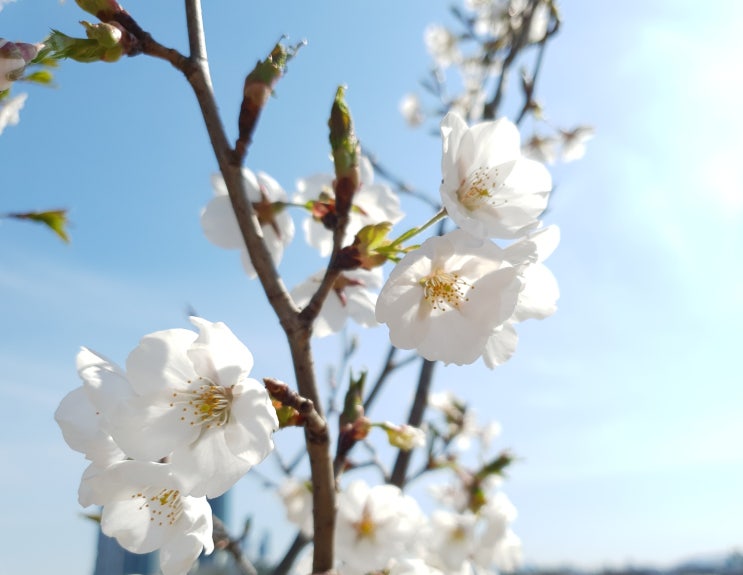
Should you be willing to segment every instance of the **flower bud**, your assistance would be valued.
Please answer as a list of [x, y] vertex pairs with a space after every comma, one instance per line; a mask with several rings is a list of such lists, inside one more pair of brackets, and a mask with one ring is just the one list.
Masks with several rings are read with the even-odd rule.
[[10, 88], [12, 82], [22, 77], [27, 64], [33, 60], [42, 46], [41, 44], [16, 43], [0, 38], [0, 92], [4, 91]]
[[54, 29], [46, 41], [45, 48], [45, 56], [56, 59], [68, 58], [76, 61], [85, 63], [101, 61], [108, 62], [113, 62], [119, 59], [131, 47], [130, 36], [115, 25], [103, 24], [93, 25], [84, 21], [80, 23], [86, 28], [87, 38], [76, 38], [68, 36]]
[[392, 446], [397, 447], [404, 451], [409, 451], [415, 448], [425, 445], [425, 433], [422, 429], [405, 424], [398, 426], [388, 422], [384, 422], [380, 426], [387, 434], [389, 442]]
[[115, 15], [124, 11], [123, 9], [116, 0], [76, 0], [76, 2], [80, 8], [98, 18], [103, 22], [107, 22], [113, 19]]
[[349, 213], [354, 195], [359, 188], [361, 179], [359, 166], [360, 152], [359, 144], [353, 129], [352, 119], [344, 98], [345, 89], [341, 85], [337, 90], [328, 124], [330, 131], [329, 137], [334, 161], [336, 178], [335, 183], [336, 211], [339, 217], [345, 216]]
[[122, 31], [116, 26], [105, 23], [91, 24], [86, 21], [81, 21], [81, 23], [85, 29], [87, 37], [98, 42], [98, 44], [106, 48], [110, 48], [120, 44], [122, 37]]

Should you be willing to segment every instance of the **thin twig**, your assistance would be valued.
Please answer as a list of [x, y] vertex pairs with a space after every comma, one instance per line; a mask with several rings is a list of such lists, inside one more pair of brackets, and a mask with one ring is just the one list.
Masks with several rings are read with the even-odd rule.
[[[408, 424], [415, 427], [420, 427], [426, 407], [435, 365], [436, 362], [425, 359], [422, 360], [421, 370], [414, 400], [408, 419]], [[390, 483], [401, 488], [405, 485], [407, 471], [413, 451], [401, 451], [398, 454], [390, 479]]]
[[483, 112], [483, 120], [490, 120], [495, 119], [501, 103], [511, 66], [523, 47], [527, 44], [532, 17], [536, 6], [540, 0], [532, 0], [525, 12], [521, 25], [516, 34], [512, 36], [509, 52], [503, 62], [495, 92], [491, 100], [484, 105]]
[[[320, 409], [310, 344], [311, 323], [301, 320], [296, 306], [278, 273], [263, 238], [262, 230], [248, 197], [240, 163], [229, 143], [220, 117], [212, 88], [205, 47], [205, 39], [198, 1], [187, 5], [189, 43], [196, 57], [186, 58], [177, 51], [163, 47], [137, 25], [127, 14], [122, 25], [140, 41], [144, 53], [166, 60], [183, 73], [193, 90], [198, 102], [220, 170], [223, 176], [238, 224], [252, 262], [268, 300], [280, 322], [289, 342], [298, 389], [302, 395], [312, 401]], [[313, 572], [323, 572], [332, 570], [334, 563], [335, 486], [328, 441], [316, 441], [309, 428], [305, 428], [305, 439], [309, 455], [313, 487], [313, 510], [315, 537]]]
[[223, 522], [217, 516], [213, 516], [213, 538], [216, 549], [223, 549], [231, 555], [241, 575], [257, 575], [256, 569], [247, 559], [243, 554], [239, 540], [231, 538]]
[[273, 575], [286, 575], [294, 564], [299, 554], [311, 540], [311, 539], [299, 531], [283, 558], [273, 570]]
[[203, 20], [201, 6], [201, 0], [185, 0], [186, 16], [191, 60], [207, 60], [205, 38], [203, 32]]

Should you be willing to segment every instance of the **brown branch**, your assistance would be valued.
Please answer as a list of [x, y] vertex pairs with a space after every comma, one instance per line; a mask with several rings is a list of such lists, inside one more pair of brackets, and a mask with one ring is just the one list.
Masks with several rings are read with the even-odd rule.
[[[435, 365], [437, 363], [423, 358], [422, 362], [418, 385], [413, 404], [408, 419], [408, 424], [415, 427], [420, 427], [426, 407]], [[398, 454], [391, 476], [390, 483], [399, 487], [403, 488], [406, 482], [406, 475], [413, 451], [404, 451], [400, 450]]]
[[[203, 28], [198, 1], [191, 0], [186, 3], [188, 21], [189, 43], [193, 52], [190, 58], [159, 44], [128, 15], [122, 15], [120, 23], [140, 42], [143, 53], [166, 60], [183, 73], [196, 96], [219, 167], [224, 179], [245, 245], [268, 300], [277, 316], [289, 342], [299, 392], [319, 406], [312, 356], [309, 341], [311, 330], [310, 323], [300, 320], [298, 310], [277, 271], [263, 239], [261, 228], [248, 197], [239, 162], [227, 139], [214, 96], [206, 54]], [[317, 441], [306, 427], [305, 437], [312, 473], [315, 540], [313, 570], [317, 573], [332, 570], [334, 563], [335, 487], [328, 442]]]
[[222, 549], [228, 552], [232, 557], [239, 571], [240, 575], [258, 575], [255, 567], [244, 557], [239, 541], [230, 537], [223, 522], [218, 517], [213, 515], [213, 532], [212, 536], [214, 543], [216, 549]]
[[300, 531], [297, 534], [294, 540], [282, 559], [274, 569], [272, 575], [286, 575], [294, 564], [299, 554], [311, 540]]
[[509, 51], [503, 62], [495, 93], [490, 101], [486, 103], [483, 109], [483, 120], [491, 120], [495, 118], [501, 103], [511, 66], [519, 53], [527, 43], [532, 17], [535, 9], [540, 0], [531, 0], [517, 33], [513, 35]]
[[201, 6], [201, 0], [185, 0], [186, 17], [188, 33], [190, 53], [191, 60], [207, 60], [205, 38], [203, 32], [203, 22]]
[[[305, 436], [312, 476], [314, 545], [313, 569], [314, 573], [332, 570], [334, 565], [335, 495], [335, 480], [330, 453], [330, 438], [326, 422], [317, 410], [313, 401], [289, 389], [286, 384], [271, 378], [264, 378], [264, 384], [271, 395], [283, 403], [297, 410], [305, 418]], [[300, 338], [290, 338], [290, 345]], [[295, 370], [297, 365], [295, 360]]]

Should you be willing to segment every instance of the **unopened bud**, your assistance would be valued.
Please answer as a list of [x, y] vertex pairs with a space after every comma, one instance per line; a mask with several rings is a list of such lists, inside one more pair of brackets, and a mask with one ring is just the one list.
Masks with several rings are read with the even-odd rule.
[[103, 22], [107, 22], [113, 19], [118, 14], [125, 11], [123, 9], [116, 0], [76, 0], [76, 2], [80, 8], [98, 18]]
[[360, 149], [358, 141], [354, 132], [352, 119], [344, 97], [345, 89], [341, 85], [337, 90], [328, 124], [330, 131], [329, 137], [334, 161], [336, 178], [335, 183], [336, 213], [341, 217], [346, 216], [350, 211], [354, 195], [360, 186], [360, 171], [359, 167]]
[[425, 433], [422, 429], [405, 424], [399, 426], [386, 422], [379, 425], [387, 434], [389, 442], [392, 446], [397, 447], [404, 451], [409, 451], [417, 447], [422, 447], [425, 443]]
[[86, 21], [81, 21], [81, 23], [85, 28], [88, 39], [96, 40], [102, 47], [109, 48], [116, 46], [121, 42], [122, 36], [122, 32], [120, 28], [114, 25], [106, 23], [91, 24]]
[[12, 82], [22, 77], [27, 64], [33, 60], [42, 46], [41, 44], [32, 44], [17, 42], [13, 42], [0, 38], [0, 92], [8, 89]]
[[64, 59], [68, 58], [76, 61], [86, 63], [100, 61], [113, 62], [119, 59], [122, 55], [127, 54], [131, 45], [130, 36], [115, 25], [102, 24], [92, 25], [86, 22], [82, 22], [89, 38], [76, 38], [68, 36], [56, 30], [52, 30], [52, 34], [45, 41], [44, 56], [56, 59]]

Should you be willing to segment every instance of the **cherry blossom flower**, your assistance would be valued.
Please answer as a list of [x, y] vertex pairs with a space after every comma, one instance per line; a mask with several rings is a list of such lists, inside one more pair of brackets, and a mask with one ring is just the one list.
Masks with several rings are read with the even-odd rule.
[[304, 481], [300, 481], [290, 477], [285, 480], [278, 488], [278, 493], [286, 509], [287, 519], [301, 530], [304, 535], [311, 538], [313, 534], [312, 497], [311, 485]]
[[96, 494], [94, 503], [103, 507], [101, 518], [101, 530], [107, 535], [116, 539], [123, 548], [135, 553], [146, 553], [159, 550], [160, 566], [164, 575], [185, 575], [202, 552], [211, 553], [213, 549], [212, 532], [212, 512], [206, 498], [184, 495], [184, 487], [172, 470], [170, 464], [128, 460], [114, 464], [86, 480], [95, 484], [90, 490]]
[[569, 162], [577, 160], [581, 158], [585, 155], [586, 147], [586, 142], [593, 138], [595, 133], [594, 128], [590, 126], [579, 126], [571, 130], [562, 130], [560, 133], [562, 140], [561, 159], [565, 162]]
[[538, 226], [538, 216], [546, 209], [551, 183], [550, 174], [541, 163], [522, 157], [520, 149], [520, 137], [517, 127], [505, 118], [490, 122], [481, 123], [469, 128], [463, 119], [451, 111], [442, 121], [441, 132], [443, 141], [441, 197], [448, 214], [457, 225], [478, 237], [516, 238]]
[[[383, 222], [397, 223], [403, 217], [399, 198], [387, 185], [374, 183], [374, 170], [369, 158], [362, 157], [359, 164], [361, 176], [361, 185], [354, 195], [343, 245], [350, 245], [355, 235], [362, 227]], [[335, 197], [333, 186], [334, 176], [327, 174], [316, 174], [307, 178], [298, 180], [294, 202], [300, 203], [315, 202], [312, 217], [306, 219], [302, 225], [307, 243], [319, 250], [321, 256], [326, 257], [331, 253], [333, 244], [332, 217], [335, 213], [334, 208]], [[330, 216], [329, 228], [322, 221]]]
[[402, 349], [416, 349], [420, 355], [430, 360], [440, 360], [446, 363], [466, 364], [474, 362], [482, 353], [484, 347], [493, 330], [513, 314], [521, 284], [518, 278], [518, 269], [504, 262], [502, 249], [489, 241], [476, 238], [461, 230], [456, 230], [443, 236], [429, 238], [416, 250], [407, 254], [392, 271], [378, 298], [376, 309], [377, 321], [388, 324], [392, 344]]
[[23, 107], [28, 96], [26, 93], [22, 93], [5, 101], [0, 102], [0, 136], [7, 126], [17, 125], [20, 120], [19, 112]]
[[273, 448], [272, 433], [278, 426], [275, 410], [265, 389], [258, 381], [247, 377], [254, 363], [252, 354], [223, 323], [212, 323], [196, 317], [190, 319], [199, 330], [199, 334], [183, 329], [173, 329], [146, 335], [127, 359], [127, 376], [136, 396], [120, 405], [112, 419], [111, 436], [128, 456], [138, 460], [157, 461], [168, 456], [173, 471], [183, 482], [185, 492], [191, 495], [215, 497], [223, 493], [254, 465], [262, 461]]
[[391, 558], [397, 558], [410, 555], [417, 536], [424, 522], [424, 518], [416, 501], [394, 485], [378, 485], [370, 488], [365, 482], [359, 480], [353, 482], [339, 494], [336, 530], [336, 542], [337, 556], [344, 566], [343, 572], [362, 574], [385, 568]]
[[410, 93], [403, 97], [399, 104], [399, 110], [405, 121], [410, 127], [415, 127], [420, 125], [425, 119], [424, 115], [421, 108], [421, 103], [419, 98], [416, 94]]
[[[294, 238], [294, 222], [283, 206], [276, 205], [287, 201], [288, 195], [274, 179], [262, 172], [255, 174], [247, 168], [243, 168], [243, 176], [248, 197], [252, 204], [262, 228], [264, 240], [276, 266], [280, 263], [285, 248]], [[256, 274], [243, 240], [228, 194], [224, 180], [220, 174], [216, 174], [211, 177], [215, 196], [202, 211], [201, 218], [202, 228], [208, 240], [219, 247], [226, 249], [240, 249], [243, 267], [250, 278], [255, 278]]]
[[522, 151], [525, 156], [539, 162], [547, 164], [554, 164], [556, 157], [556, 149], [558, 142], [556, 138], [549, 136], [541, 136], [535, 133], [526, 143]]
[[[517, 510], [507, 496], [502, 492], [498, 492], [489, 498], [486, 504], [480, 511], [479, 515], [484, 523], [484, 528], [473, 551], [473, 561], [478, 565], [484, 568], [490, 567], [498, 560], [511, 564], [511, 568], [517, 567], [520, 560], [520, 542], [510, 529], [510, 525], [517, 517]], [[501, 548], [500, 544], [508, 540], [508, 544]], [[508, 554], [503, 553], [507, 550]]]
[[429, 24], [424, 31], [424, 41], [429, 53], [438, 67], [445, 68], [456, 62], [460, 59], [460, 55], [457, 38], [451, 31], [442, 25], [434, 24]]
[[[333, 288], [324, 303], [313, 327], [313, 335], [317, 337], [325, 337], [341, 330], [344, 326], [347, 318], [351, 318], [360, 325], [366, 327], [374, 327], [378, 325], [375, 316], [375, 307], [377, 299], [376, 291], [381, 287], [382, 281], [381, 267], [370, 270], [361, 269], [343, 272], [336, 281]], [[320, 284], [325, 272], [319, 272], [292, 290], [291, 294], [298, 307], [302, 308], [308, 303]]]

